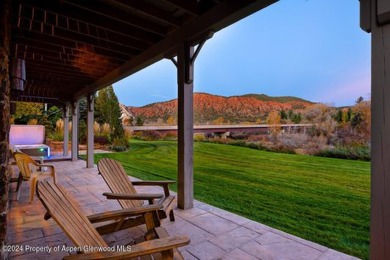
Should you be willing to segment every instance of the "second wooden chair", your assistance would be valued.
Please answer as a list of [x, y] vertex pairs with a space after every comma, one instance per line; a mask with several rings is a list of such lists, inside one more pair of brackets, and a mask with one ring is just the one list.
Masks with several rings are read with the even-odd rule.
[[34, 198], [36, 188], [36, 184], [39, 179], [52, 177], [55, 184], [56, 182], [56, 177], [55, 170], [54, 166], [47, 164], [39, 164], [32, 158], [28, 155], [24, 153], [20, 152], [14, 152], [13, 157], [18, 167], [20, 172], [19, 177], [17, 191], [18, 189], [17, 199], [18, 201], [20, 192], [20, 188], [22, 181], [30, 181], [30, 202], [32, 202]]

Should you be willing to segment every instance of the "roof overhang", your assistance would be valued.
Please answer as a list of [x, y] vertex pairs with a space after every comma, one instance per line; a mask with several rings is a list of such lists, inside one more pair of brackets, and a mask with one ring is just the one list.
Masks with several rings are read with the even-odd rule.
[[11, 56], [25, 59], [27, 79], [24, 92], [13, 92], [12, 100], [29, 101], [38, 101], [52, 103], [58, 102], [62, 103], [71, 102], [116, 82], [164, 58], [175, 56], [179, 45], [185, 42], [194, 45], [218, 31], [264, 8], [278, 0], [164, 0], [160, 1], [146, 0], [110, 0], [88, 1], [67, 0], [57, 1], [22, 0], [13, 2], [12, 21]]

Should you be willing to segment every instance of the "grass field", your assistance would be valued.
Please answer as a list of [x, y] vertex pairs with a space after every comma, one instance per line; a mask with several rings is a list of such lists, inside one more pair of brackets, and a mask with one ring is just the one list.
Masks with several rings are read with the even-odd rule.
[[[261, 151], [242, 147], [208, 143], [195, 143], [194, 172], [194, 182], [195, 198], [202, 201], [238, 214], [297, 236], [364, 259], [368, 259], [369, 239], [369, 201], [370, 179], [370, 164], [367, 162], [284, 154]], [[121, 161], [129, 175], [146, 180], [170, 179], [175, 180], [177, 175], [177, 143], [164, 141], [145, 142], [141, 141], [131, 141], [131, 150], [127, 152], [107, 154], [95, 154], [96, 161], [103, 157], [110, 157]], [[177, 190], [175, 185], [172, 190]]]

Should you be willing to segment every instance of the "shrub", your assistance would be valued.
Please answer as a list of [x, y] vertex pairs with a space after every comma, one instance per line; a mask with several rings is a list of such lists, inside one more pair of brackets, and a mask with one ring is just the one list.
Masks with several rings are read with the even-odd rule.
[[326, 149], [319, 151], [316, 155], [315, 153], [316, 156], [329, 157], [345, 159], [347, 159], [369, 161], [371, 160], [370, 153], [370, 148], [367, 146], [339, 146], [332, 149]]
[[146, 141], [153, 141], [160, 140], [162, 138], [162, 134], [160, 132], [156, 131], [144, 131], [134, 134], [134, 136], [137, 140], [138, 139]]
[[58, 119], [56, 122], [55, 132], [61, 135], [64, 133], [64, 120], [62, 119]]
[[63, 141], [63, 133], [54, 132], [49, 134], [48, 135], [48, 139], [50, 139], [54, 141]]
[[100, 129], [102, 134], [108, 136], [110, 134], [111, 130], [110, 125], [108, 123], [104, 123], [101, 127], [101, 129]]
[[201, 142], [205, 140], [206, 139], [204, 134], [199, 133], [195, 133], [197, 134], [194, 134], [194, 141], [197, 142]]
[[97, 143], [104, 145], [105, 145], [109, 144], [109, 140], [107, 136], [101, 135], [98, 135], [94, 136], [94, 142]]
[[175, 131], [171, 131], [167, 132], [163, 137], [163, 140], [168, 141], [173, 141], [177, 140], [177, 132]]
[[95, 136], [96, 135], [100, 134], [101, 130], [101, 127], [99, 123], [95, 121], [93, 126], [94, 132]]
[[108, 147], [111, 149], [118, 152], [122, 151], [126, 151], [129, 147], [128, 139], [123, 137], [121, 138], [115, 138], [112, 142], [112, 144]]
[[38, 124], [38, 120], [36, 119], [30, 119], [27, 123], [27, 125], [37, 125]]

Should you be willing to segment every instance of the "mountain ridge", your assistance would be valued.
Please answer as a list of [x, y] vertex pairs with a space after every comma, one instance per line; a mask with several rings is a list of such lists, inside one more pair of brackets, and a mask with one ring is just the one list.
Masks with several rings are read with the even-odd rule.
[[[263, 94], [248, 94], [237, 96], [223, 96], [210, 94], [202, 92], [196, 92], [194, 95], [194, 123], [210, 123], [218, 119], [218, 121], [239, 123], [246, 122], [254, 122], [266, 119], [268, 115], [272, 110], [281, 111], [291, 111], [291, 113], [298, 113], [303, 109], [315, 103], [298, 97], [286, 96], [274, 97]], [[177, 99], [165, 101], [152, 103], [141, 107], [126, 106], [127, 111], [135, 118], [141, 118], [146, 124], [159, 123], [164, 123], [177, 118]]]

